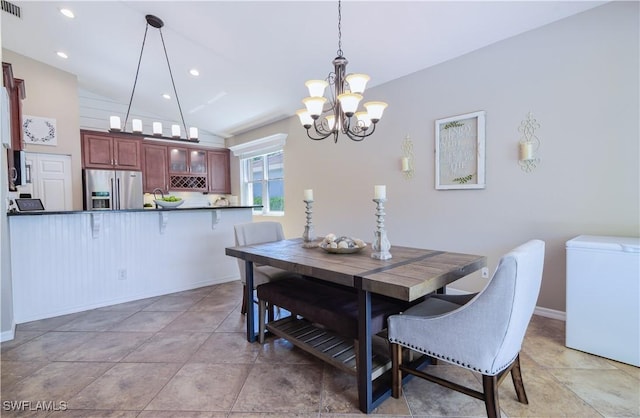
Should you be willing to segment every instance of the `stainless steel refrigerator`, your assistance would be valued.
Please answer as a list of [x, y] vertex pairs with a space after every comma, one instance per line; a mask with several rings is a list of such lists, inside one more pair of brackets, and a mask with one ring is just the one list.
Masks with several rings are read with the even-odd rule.
[[139, 209], [143, 209], [143, 193], [142, 172], [138, 171], [102, 170], [86, 169], [84, 171], [83, 180], [85, 200], [84, 204], [85, 210], [108, 210]]

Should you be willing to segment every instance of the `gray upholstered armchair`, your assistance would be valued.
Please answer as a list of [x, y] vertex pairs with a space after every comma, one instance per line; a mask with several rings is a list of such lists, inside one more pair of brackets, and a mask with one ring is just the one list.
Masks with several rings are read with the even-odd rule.
[[[263, 222], [253, 222], [234, 225], [235, 239], [236, 246], [242, 246], [284, 240], [285, 238], [282, 226], [279, 222], [269, 221]], [[254, 285], [254, 289], [258, 286], [273, 280], [277, 280], [281, 278], [294, 276], [299, 277], [297, 274], [270, 266], [262, 265], [258, 265], [254, 263], [253, 275]], [[243, 296], [241, 313], [245, 314], [247, 310], [246, 290], [245, 292], [246, 281], [245, 260], [238, 259], [241, 280], [243, 284]]]
[[[520, 371], [519, 354], [526, 330], [535, 307], [541, 283], [545, 244], [539, 240], [532, 240], [510, 251], [502, 257], [492, 278], [485, 288], [468, 302], [461, 298], [432, 297], [399, 315], [391, 316], [388, 321], [388, 336], [392, 350], [393, 397], [401, 396], [403, 372], [420, 377], [485, 401], [488, 417], [500, 417], [498, 386], [510, 371], [519, 403], [528, 403]], [[403, 364], [402, 346], [431, 357], [480, 373], [483, 381], [483, 393], [431, 375], [410, 364]]]

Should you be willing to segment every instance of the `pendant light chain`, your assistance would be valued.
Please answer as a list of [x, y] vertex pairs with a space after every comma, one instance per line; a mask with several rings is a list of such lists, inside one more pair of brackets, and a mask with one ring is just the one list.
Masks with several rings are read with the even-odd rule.
[[133, 86], [124, 123], [125, 128], [126, 126], [129, 115], [135, 90], [139, 73], [140, 66], [143, 53], [145, 45], [149, 24], [145, 25], [145, 31], [142, 44], [141, 51], [139, 57]]

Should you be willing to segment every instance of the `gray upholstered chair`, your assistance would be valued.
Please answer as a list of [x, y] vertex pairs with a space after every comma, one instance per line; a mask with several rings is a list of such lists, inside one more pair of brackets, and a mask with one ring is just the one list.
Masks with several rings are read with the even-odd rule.
[[[528, 404], [520, 369], [519, 354], [526, 330], [537, 301], [542, 277], [545, 243], [539, 240], [532, 240], [510, 251], [502, 257], [492, 278], [485, 288], [466, 303], [462, 300], [454, 301], [450, 298], [432, 297], [400, 314], [388, 318], [388, 336], [392, 354], [392, 395], [397, 398], [402, 394], [402, 372], [426, 379], [470, 396], [483, 400], [489, 417], [500, 417], [498, 386], [510, 371], [519, 402]], [[403, 364], [402, 346], [430, 357], [468, 369], [482, 375], [483, 393], [455, 383], [439, 378], [417, 369], [414, 364]]]
[[[235, 239], [236, 246], [242, 246], [284, 240], [285, 238], [282, 226], [279, 222], [271, 221], [263, 222], [252, 222], [234, 225]], [[258, 286], [273, 280], [277, 280], [285, 277], [300, 276], [293, 273], [267, 265], [259, 265], [254, 263], [253, 275], [254, 285], [254, 289]], [[244, 315], [247, 311], [246, 288], [246, 281], [245, 260], [238, 259], [241, 280], [243, 284], [243, 297], [241, 311]]]

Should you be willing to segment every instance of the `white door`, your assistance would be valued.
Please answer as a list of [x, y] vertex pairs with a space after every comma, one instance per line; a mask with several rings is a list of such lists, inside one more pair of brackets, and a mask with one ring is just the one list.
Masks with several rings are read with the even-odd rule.
[[26, 153], [25, 157], [26, 161], [28, 176], [27, 181], [31, 183], [33, 198], [41, 198], [46, 211], [55, 211], [72, 210], [72, 187], [71, 164], [71, 157], [68, 155], [37, 153]]

